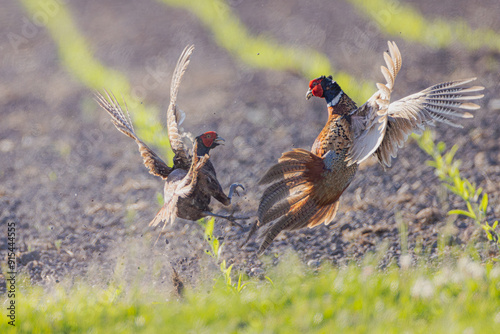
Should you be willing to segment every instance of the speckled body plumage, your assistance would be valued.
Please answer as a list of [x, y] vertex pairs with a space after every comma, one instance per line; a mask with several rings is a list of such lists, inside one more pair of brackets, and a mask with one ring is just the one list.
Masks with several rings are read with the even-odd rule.
[[216, 177], [215, 169], [209, 159], [201, 169], [198, 175], [197, 184], [193, 189], [191, 195], [178, 197], [178, 190], [182, 187], [183, 181], [188, 175], [189, 170], [179, 168], [172, 171], [167, 177], [164, 188], [164, 202], [169, 203], [176, 200], [177, 212], [177, 217], [194, 221], [207, 216], [207, 212], [212, 212], [210, 205], [212, 196], [225, 205], [229, 205], [231, 201], [224, 193]]
[[99, 104], [112, 117], [112, 121], [118, 130], [136, 141], [145, 165], [153, 175], [158, 176], [165, 180], [164, 193], [164, 205], [149, 225], [156, 226], [164, 221], [164, 226], [169, 222], [173, 222], [178, 217], [190, 220], [196, 220], [208, 216], [214, 216], [224, 218], [233, 222], [237, 219], [246, 219], [247, 217], [238, 217], [218, 215], [211, 212], [210, 203], [212, 197], [225, 205], [230, 205], [232, 194], [237, 192], [238, 187], [243, 188], [242, 184], [232, 184], [228, 195], [226, 195], [217, 179], [215, 169], [209, 159], [209, 151], [224, 142], [214, 131], [209, 131], [197, 137], [194, 142], [192, 155], [185, 149], [179, 129], [180, 117], [181, 113], [176, 104], [178, 91], [181, 79], [189, 63], [194, 46], [186, 46], [178, 61], [172, 79], [170, 94], [170, 102], [167, 112], [167, 125], [170, 144], [174, 153], [173, 166], [169, 166], [136, 135], [131, 120], [126, 117], [116, 98], [106, 92], [107, 98], [96, 92], [96, 99]]
[[387, 67], [381, 67], [386, 83], [377, 83], [378, 89], [368, 101], [359, 108], [331, 77], [320, 77], [311, 81], [306, 97], [316, 96], [326, 100], [328, 111], [328, 121], [313, 144], [311, 152], [301, 149], [295, 149], [282, 155], [277, 164], [270, 168], [261, 180], [261, 184], [272, 183], [264, 192], [261, 198], [258, 211], [258, 227], [274, 222], [264, 232], [265, 237], [259, 250], [260, 255], [282, 230], [293, 230], [305, 227], [313, 227], [322, 223], [329, 224], [335, 217], [339, 204], [339, 198], [352, 181], [361, 162], [373, 155], [385, 166], [390, 167], [391, 162], [411, 132], [418, 132], [426, 126], [439, 122], [458, 127], [452, 118], [471, 118], [472, 114], [460, 112], [456, 109], [475, 110], [480, 106], [467, 101], [481, 98], [483, 95], [466, 95], [484, 89], [480, 86], [462, 87], [475, 79], [451, 81], [432, 86], [420, 92], [391, 103], [390, 98], [396, 76], [402, 65], [401, 55], [395, 43], [388, 42], [389, 53], [383, 53]]
[[[315, 180], [317, 187], [314, 188], [313, 194], [320, 205], [328, 205], [336, 202], [340, 197], [343, 192], [349, 185], [357, 171], [358, 167], [357, 165], [348, 166], [346, 160], [348, 149], [352, 142], [352, 134], [349, 113], [356, 108], [356, 104], [345, 94], [342, 94], [339, 101], [336, 105], [328, 107], [328, 119], [326, 124], [316, 139], [310, 151], [319, 157], [323, 158], [324, 169]], [[331, 95], [330, 100], [336, 97]]]

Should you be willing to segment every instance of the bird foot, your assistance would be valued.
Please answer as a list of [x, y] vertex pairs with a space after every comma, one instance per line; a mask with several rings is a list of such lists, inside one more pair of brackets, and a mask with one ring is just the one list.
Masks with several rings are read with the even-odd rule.
[[230, 187], [228, 197], [230, 199], [232, 199], [233, 194], [240, 196], [240, 193], [238, 192], [238, 188], [240, 188], [244, 191], [245, 189], [243, 185], [239, 183], [234, 183], [230, 185]]
[[245, 220], [251, 218], [249, 217], [238, 217], [233, 215], [234, 213], [229, 214], [231, 215], [223, 215], [217, 214], [210, 212], [204, 212], [205, 215], [208, 216], [216, 217], [225, 219], [229, 221], [233, 226], [235, 225], [242, 229], [243, 229], [243, 226], [240, 224], [235, 221], [237, 220]]

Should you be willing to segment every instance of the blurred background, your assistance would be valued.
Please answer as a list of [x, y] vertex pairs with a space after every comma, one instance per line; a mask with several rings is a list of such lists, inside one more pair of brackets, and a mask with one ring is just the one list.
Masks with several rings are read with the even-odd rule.
[[[164, 125], [171, 75], [178, 57], [188, 43], [197, 47], [180, 89], [178, 104], [188, 114], [182, 128], [194, 135], [213, 129], [226, 139], [226, 146], [215, 149], [211, 158], [218, 171], [219, 180], [226, 190], [232, 181], [246, 185], [246, 194], [234, 200], [237, 211], [254, 214], [261, 191], [256, 182], [284, 151], [297, 147], [309, 149], [326, 120], [324, 101], [304, 98], [310, 79], [330, 73], [360, 106], [376, 90], [374, 83], [383, 80], [380, 70], [388, 40], [395, 40], [403, 56], [403, 66], [396, 82], [395, 99], [444, 81], [477, 76], [476, 84], [486, 86], [485, 97], [473, 120], [464, 120], [464, 130], [439, 125], [435, 129], [435, 140], [461, 146], [455, 156], [462, 161], [461, 174], [484, 188], [490, 196], [489, 219], [500, 217], [500, 146], [499, 142], [500, 4], [495, 0], [402, 1], [320, 0], [302, 1], [184, 0], [112, 1], [0, 0], [0, 222], [17, 222], [18, 266], [36, 280], [54, 280], [67, 274], [78, 275], [87, 272], [90, 261], [108, 269], [128, 244], [143, 245], [133, 251], [178, 263], [185, 272], [191, 272], [205, 248], [198, 224], [180, 220], [166, 231], [159, 246], [150, 248], [159, 231], [146, 226], [160, 207], [163, 183], [148, 173], [132, 141], [115, 130], [108, 117], [93, 100], [93, 90], [108, 89], [127, 101], [138, 135], [166, 158], [171, 159]], [[400, 220], [408, 225], [410, 246], [420, 242], [432, 252], [439, 232], [445, 228], [459, 245], [476, 236], [477, 227], [464, 217], [450, 221], [445, 212], [464, 204], [446, 193], [425, 161], [429, 158], [410, 140], [387, 172], [373, 161], [366, 162], [343, 197], [337, 224], [283, 234], [272, 246], [273, 254], [294, 248], [305, 262], [327, 260], [337, 263], [360, 256], [385, 239], [388, 259], [400, 255], [398, 233]], [[226, 243], [224, 258], [249, 272], [263, 263], [253, 255], [258, 243], [252, 241], [245, 249], [238, 248], [246, 233], [218, 221], [216, 234]], [[6, 231], [2, 228], [0, 251], [6, 252]], [[225, 210], [215, 204], [216, 211]]]

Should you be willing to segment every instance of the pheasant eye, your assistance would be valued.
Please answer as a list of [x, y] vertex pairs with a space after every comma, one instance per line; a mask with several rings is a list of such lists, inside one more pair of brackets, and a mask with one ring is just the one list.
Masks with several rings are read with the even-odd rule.
[[310, 89], [312, 89], [319, 84], [319, 81], [317, 80], [311, 80], [309, 86]]

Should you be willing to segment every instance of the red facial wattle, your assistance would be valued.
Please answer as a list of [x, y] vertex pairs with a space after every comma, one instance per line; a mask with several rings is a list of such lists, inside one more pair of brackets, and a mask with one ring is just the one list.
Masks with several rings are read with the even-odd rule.
[[209, 131], [209, 132], [204, 133], [201, 137], [203, 143], [206, 147], [210, 147], [212, 146], [215, 139], [217, 138], [217, 134], [213, 131]]
[[323, 89], [321, 85], [321, 79], [313, 79], [315, 80], [311, 80], [309, 85], [310, 91], [311, 91], [313, 96], [319, 97], [323, 97]]
[[319, 84], [315, 86], [312, 90], [313, 95], [317, 97], [323, 97], [323, 90], [321, 84]]

